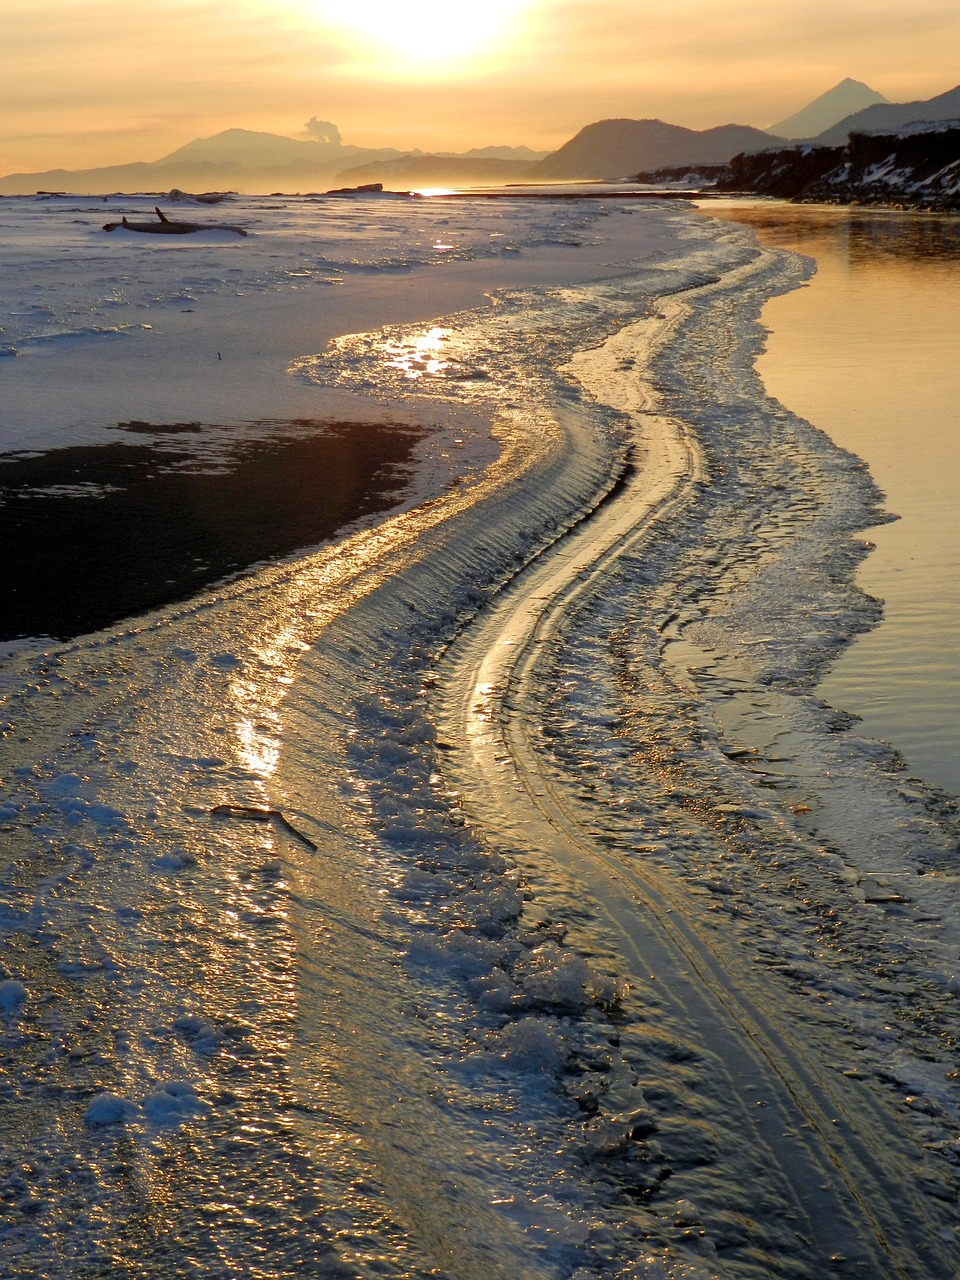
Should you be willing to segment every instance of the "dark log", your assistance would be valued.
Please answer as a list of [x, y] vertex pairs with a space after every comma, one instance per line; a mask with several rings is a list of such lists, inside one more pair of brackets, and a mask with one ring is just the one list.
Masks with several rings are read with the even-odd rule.
[[110, 232], [120, 228], [143, 233], [181, 235], [208, 230], [226, 231], [243, 236], [247, 236], [247, 231], [242, 227], [224, 224], [190, 222], [190, 221], [170, 219], [156, 206], [155, 211], [158, 217], [159, 222], [132, 222], [124, 215], [120, 222], [112, 222], [103, 225], [103, 230]]

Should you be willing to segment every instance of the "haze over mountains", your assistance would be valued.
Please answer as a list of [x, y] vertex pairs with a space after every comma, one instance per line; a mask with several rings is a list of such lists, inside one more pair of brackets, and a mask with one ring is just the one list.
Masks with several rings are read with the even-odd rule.
[[844, 146], [851, 132], [881, 132], [892, 133], [917, 122], [938, 122], [960, 120], [960, 86], [928, 100], [902, 104], [874, 104], [839, 121], [819, 135], [816, 140], [820, 145]]
[[785, 140], [748, 126], [728, 125], [703, 131], [692, 130], [660, 121], [619, 119], [602, 121], [587, 126], [559, 149], [532, 167], [528, 177], [535, 181], [611, 178], [669, 165], [723, 164], [740, 152], [760, 149]]
[[546, 156], [523, 147], [484, 147], [457, 155], [365, 148], [344, 144], [335, 125], [311, 119], [300, 139], [236, 128], [191, 142], [159, 160], [87, 170], [16, 174], [0, 179], [0, 194], [31, 194], [39, 190], [92, 194], [180, 189], [197, 191], [304, 192], [379, 182], [396, 189], [448, 185], [500, 185], [505, 183], [613, 179], [668, 166], [728, 163], [736, 154], [795, 144], [798, 138], [824, 145], [844, 145], [851, 130], [895, 130], [916, 121], [960, 119], [960, 87], [923, 103], [891, 104], [870, 87], [848, 78], [795, 114], [767, 131], [734, 124], [698, 131], [656, 120], [605, 120], [588, 125], [556, 151]]
[[767, 132], [773, 135], [793, 140], [814, 138], [843, 120], [876, 104], [887, 104], [889, 100], [862, 82], [847, 78], [793, 115], [770, 126]]

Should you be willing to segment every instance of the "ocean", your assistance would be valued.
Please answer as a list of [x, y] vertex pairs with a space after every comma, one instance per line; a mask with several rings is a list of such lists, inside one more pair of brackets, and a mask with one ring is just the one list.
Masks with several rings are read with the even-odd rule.
[[616, 200], [235, 199], [209, 216], [249, 229], [176, 239], [99, 230], [119, 210], [143, 216], [152, 201], [2, 200], [2, 517], [17, 548], [0, 684], [3, 868], [0, 872], [3, 1262], [8, 1275], [632, 1278], [953, 1276], [958, 1253], [957, 808], [948, 795], [903, 772], [899, 755], [819, 693], [824, 674], [881, 613], [856, 580], [885, 501], [864, 462], [768, 393], [757, 372], [766, 305], [810, 279], [812, 263], [675, 202]]

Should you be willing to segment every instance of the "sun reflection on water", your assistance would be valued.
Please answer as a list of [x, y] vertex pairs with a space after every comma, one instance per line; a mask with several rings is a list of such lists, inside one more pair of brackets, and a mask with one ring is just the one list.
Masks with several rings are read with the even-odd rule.
[[406, 342], [391, 340], [385, 344], [386, 366], [399, 371], [409, 380], [417, 380], [425, 376], [432, 377], [440, 376], [453, 366], [453, 362], [445, 358], [443, 353], [444, 345], [451, 338], [451, 330], [438, 327], [434, 327]]

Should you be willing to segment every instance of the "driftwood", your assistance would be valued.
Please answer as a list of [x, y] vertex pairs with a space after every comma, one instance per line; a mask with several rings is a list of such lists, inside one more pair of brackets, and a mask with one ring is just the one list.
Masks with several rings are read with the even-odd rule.
[[124, 215], [120, 222], [111, 222], [103, 225], [103, 230], [110, 232], [120, 228], [143, 233], [180, 235], [209, 230], [226, 231], [244, 236], [248, 234], [244, 228], [233, 225], [209, 223], [201, 223], [169, 219], [159, 207], [155, 207], [159, 222], [132, 222]]
[[314, 852], [318, 852], [318, 846], [291, 823], [280, 810], [253, 806], [226, 804], [220, 804], [209, 810], [212, 815], [218, 817], [226, 817], [268, 824], [285, 831], [307, 848]]

